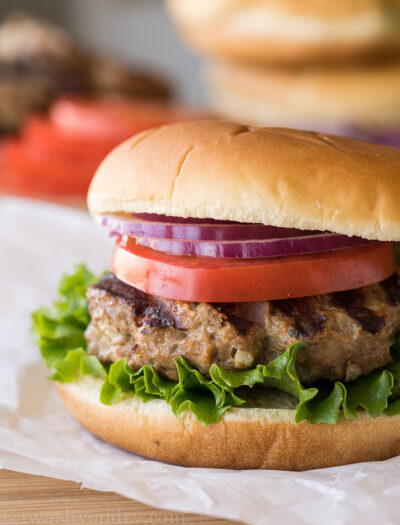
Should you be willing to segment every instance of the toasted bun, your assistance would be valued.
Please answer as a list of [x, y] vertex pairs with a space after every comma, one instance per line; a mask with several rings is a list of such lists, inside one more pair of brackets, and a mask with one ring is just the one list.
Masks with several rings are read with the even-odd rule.
[[243, 1], [231, 0], [218, 1], [208, 0], [168, 0], [169, 11], [180, 29], [185, 40], [196, 49], [209, 55], [231, 59], [269, 63], [287, 63], [334, 60], [332, 61], [368, 58], [398, 52], [400, 45], [400, 8], [398, 0], [338, 0], [327, 2], [319, 0], [308, 1], [290, 0], [247, 0]]
[[363, 414], [354, 420], [341, 419], [336, 425], [321, 424], [313, 425], [307, 422], [294, 424], [294, 411], [285, 409], [243, 408], [231, 408], [218, 423], [206, 426], [201, 425], [189, 411], [176, 418], [166, 403], [160, 399], [145, 403], [137, 398], [128, 398], [110, 407], [100, 403], [99, 396], [101, 381], [93, 378], [88, 378], [75, 383], [65, 385], [57, 384], [58, 390], [66, 407], [82, 426], [98, 437], [120, 448], [154, 459], [186, 466], [219, 468], [254, 469], [307, 470], [359, 462], [383, 460], [400, 454], [400, 416], [391, 417], [381, 416], [375, 420]]
[[379, 240], [400, 240], [400, 150], [340, 137], [280, 128], [253, 128], [224, 122], [210, 121], [197, 121], [174, 124], [146, 131], [121, 144], [103, 161], [91, 183], [88, 198], [88, 206], [92, 214], [146, 212], [182, 217], [209, 218], [304, 229], [325, 230]]
[[259, 68], [223, 63], [211, 64], [206, 70], [206, 80], [208, 84], [211, 107], [217, 114], [229, 119], [250, 124], [273, 126], [277, 125], [322, 130], [332, 130], [355, 127], [370, 129], [375, 132], [400, 129], [400, 60], [378, 64], [370, 64], [366, 66], [331, 68], [299, 68], [295, 69]]

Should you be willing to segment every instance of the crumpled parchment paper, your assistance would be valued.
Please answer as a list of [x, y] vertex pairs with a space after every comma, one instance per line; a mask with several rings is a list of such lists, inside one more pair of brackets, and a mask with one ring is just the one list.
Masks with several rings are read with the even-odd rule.
[[32, 201], [2, 198], [0, 205], [0, 467], [24, 472], [80, 482], [86, 487], [99, 490], [110, 490], [154, 506], [171, 510], [198, 513], [240, 520], [246, 523], [282, 525], [290, 523], [320, 525], [355, 524], [400, 524], [400, 457], [385, 462], [353, 465], [303, 473], [292, 473], [276, 471], [237, 471], [183, 468], [148, 460], [121, 451], [94, 438], [80, 427], [65, 411], [51, 382], [45, 379], [47, 372], [42, 366], [39, 354], [30, 338], [30, 312], [40, 305], [49, 303], [55, 296], [56, 287], [61, 274], [72, 269], [75, 262], [85, 261], [95, 272], [105, 269], [111, 252], [112, 242], [103, 229], [95, 225], [86, 213]]

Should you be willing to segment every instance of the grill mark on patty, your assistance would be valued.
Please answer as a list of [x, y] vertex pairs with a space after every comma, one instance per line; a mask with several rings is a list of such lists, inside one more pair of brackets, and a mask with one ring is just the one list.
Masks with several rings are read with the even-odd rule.
[[152, 302], [149, 295], [131, 286], [127, 286], [124, 282], [120, 281], [114, 274], [110, 273], [102, 277], [100, 281], [95, 284], [93, 287], [107, 292], [122, 299], [129, 304], [133, 316], [136, 317], [143, 315], [146, 309], [150, 306]]
[[326, 320], [326, 315], [319, 313], [312, 308], [308, 299], [304, 298], [297, 299], [288, 299], [272, 301], [271, 303], [272, 307], [279, 310], [293, 320], [295, 333], [296, 331], [295, 337], [303, 337], [312, 338], [323, 330], [324, 324]]
[[232, 324], [237, 331], [241, 335], [246, 335], [247, 333], [254, 324], [250, 321], [244, 319], [233, 314], [232, 312], [235, 307], [235, 303], [211, 303], [209, 304], [217, 310], [217, 311], [225, 316], [230, 324]]
[[363, 330], [373, 335], [374, 335], [381, 331], [385, 325], [385, 317], [377, 315], [371, 309], [364, 307], [364, 297], [363, 293], [357, 290], [351, 290], [349, 291], [339, 292], [332, 294], [332, 300], [334, 305], [342, 309], [354, 320], [360, 325]]
[[391, 305], [396, 306], [400, 303], [400, 296], [399, 277], [397, 273], [380, 283], [385, 293], [388, 300]]
[[165, 309], [161, 303], [149, 306], [144, 313], [145, 317], [143, 321], [143, 324], [154, 328], [171, 327], [178, 329], [184, 329], [179, 324], [176, 319], [171, 312]]
[[99, 282], [94, 285], [95, 288], [105, 291], [124, 300], [128, 305], [131, 311], [135, 323], [137, 327], [146, 326], [156, 328], [174, 327], [178, 330], [186, 330], [179, 319], [174, 316], [173, 310], [168, 310], [162, 302], [155, 301], [152, 296], [133, 287], [126, 284], [118, 279], [114, 274], [110, 273], [105, 275]]

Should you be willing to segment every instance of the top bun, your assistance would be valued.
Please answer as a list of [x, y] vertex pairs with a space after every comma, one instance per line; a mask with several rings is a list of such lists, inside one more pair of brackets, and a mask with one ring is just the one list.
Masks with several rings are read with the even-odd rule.
[[88, 204], [91, 214], [124, 213], [154, 213], [180, 217], [208, 218], [304, 229], [329, 231], [384, 241], [400, 241], [400, 149], [387, 147], [325, 134], [280, 128], [255, 128], [220, 121], [195, 121], [174, 124], [145, 131], [124, 142], [109, 154], [98, 169], [89, 189]]
[[329, 1], [315, 0], [218, 0], [168, 0], [167, 5], [188, 43], [198, 50], [210, 55], [231, 59], [269, 63], [280, 63], [320, 61], [348, 61], [352, 59], [366, 59], [398, 52], [400, 45], [400, 8], [398, 0], [333, 0]]

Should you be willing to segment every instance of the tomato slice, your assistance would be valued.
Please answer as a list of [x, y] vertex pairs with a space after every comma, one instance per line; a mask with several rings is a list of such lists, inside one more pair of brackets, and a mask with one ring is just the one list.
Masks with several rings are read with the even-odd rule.
[[187, 120], [193, 116], [193, 112], [162, 103], [104, 97], [88, 99], [60, 99], [54, 103], [47, 117], [31, 117], [22, 130], [19, 139], [7, 139], [2, 146], [2, 159], [3, 167], [0, 181], [1, 185], [29, 195], [38, 194], [63, 194], [80, 195], [86, 193], [91, 179], [98, 166], [107, 154], [122, 141], [139, 131], [162, 124], [180, 120]]
[[67, 153], [75, 157], [96, 158], [100, 162], [120, 141], [116, 139], [107, 138], [82, 136], [81, 134], [66, 131], [55, 124], [48, 118], [36, 117], [31, 117], [26, 123], [22, 131], [22, 139], [32, 147], [40, 151], [47, 151], [50, 153]]
[[149, 128], [167, 123], [191, 118], [194, 114], [185, 109], [158, 102], [137, 101], [111, 98], [100, 98], [98, 99], [60, 99], [53, 104], [49, 117], [34, 116], [28, 119], [22, 131], [22, 139], [35, 149], [58, 153], [69, 153], [70, 155], [83, 157], [94, 156], [100, 161], [118, 144], [136, 133]]
[[5, 172], [0, 159], [0, 194], [2, 195], [16, 197], [23, 197], [33, 199], [43, 200], [59, 204], [86, 210], [86, 195], [83, 193], [56, 192], [46, 187], [42, 187], [35, 185], [29, 187], [25, 182], [20, 180], [12, 173]]
[[200, 116], [193, 111], [161, 102], [105, 97], [94, 99], [60, 99], [54, 103], [50, 111], [51, 120], [61, 129], [70, 133], [75, 133], [81, 136], [85, 135], [91, 137], [115, 139], [119, 142], [140, 131], [165, 124], [179, 121], [192, 119]]
[[22, 141], [10, 139], [4, 142], [2, 149], [2, 159], [5, 173], [4, 177], [13, 178], [15, 183], [26, 188], [58, 193], [86, 193], [91, 179], [98, 165], [97, 159], [77, 159], [67, 155], [57, 155], [44, 151], [39, 151]]
[[392, 243], [380, 242], [359, 247], [354, 247], [318, 254], [293, 256], [263, 259], [219, 259], [168, 255], [136, 244], [133, 238], [129, 237], [126, 240], [118, 237], [111, 262], [111, 269], [119, 279], [141, 290], [153, 295], [178, 300], [201, 302], [243, 302], [281, 299], [322, 294], [362, 287], [385, 279], [395, 272], [396, 268]]

